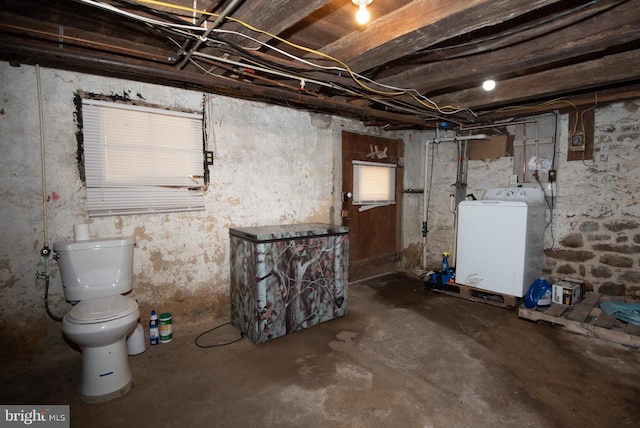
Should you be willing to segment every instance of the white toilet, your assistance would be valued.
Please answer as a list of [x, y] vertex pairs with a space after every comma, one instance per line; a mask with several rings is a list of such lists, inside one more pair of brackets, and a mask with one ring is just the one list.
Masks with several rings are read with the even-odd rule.
[[66, 337], [82, 349], [82, 382], [81, 393], [84, 400], [90, 402], [104, 402], [127, 393], [131, 387], [132, 377], [128, 361], [126, 338], [137, 327], [139, 316], [138, 302], [121, 294], [131, 292], [133, 277], [133, 249], [135, 241], [133, 237], [107, 239], [58, 242], [53, 244], [60, 270], [65, 298], [69, 302], [78, 302], [63, 318], [62, 330]]

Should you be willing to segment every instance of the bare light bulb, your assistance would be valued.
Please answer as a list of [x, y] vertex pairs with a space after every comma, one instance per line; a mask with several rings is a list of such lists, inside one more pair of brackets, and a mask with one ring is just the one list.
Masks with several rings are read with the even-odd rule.
[[366, 4], [364, 3], [360, 3], [358, 12], [356, 14], [356, 20], [358, 24], [363, 25], [367, 23], [369, 21], [370, 15], [366, 8]]

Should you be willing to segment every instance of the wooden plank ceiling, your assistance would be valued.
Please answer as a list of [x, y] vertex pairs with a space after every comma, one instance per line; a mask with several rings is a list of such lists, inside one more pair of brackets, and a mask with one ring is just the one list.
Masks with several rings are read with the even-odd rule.
[[[640, 0], [602, 0], [580, 1], [542, 0], [375, 0], [368, 7], [372, 19], [365, 27], [356, 25], [354, 18], [357, 7], [349, 0], [107, 0], [1, 0], [0, 5], [0, 58], [16, 64], [28, 63], [189, 88], [309, 110], [357, 118], [369, 124], [398, 129], [434, 127], [444, 121], [460, 126], [487, 123], [501, 118], [544, 110], [631, 98], [640, 96]], [[498, 82], [495, 91], [484, 91], [480, 84], [488, 77]]]

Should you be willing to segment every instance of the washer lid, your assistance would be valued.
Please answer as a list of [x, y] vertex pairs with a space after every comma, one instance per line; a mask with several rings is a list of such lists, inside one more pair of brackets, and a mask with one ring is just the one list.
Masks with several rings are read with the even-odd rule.
[[487, 190], [481, 199], [484, 201], [488, 200], [497, 201], [517, 201], [524, 202], [529, 205], [544, 205], [545, 199], [545, 195], [544, 191], [538, 188], [530, 187], [523, 187], [492, 188]]
[[138, 308], [138, 304], [131, 298], [120, 295], [111, 296], [92, 299], [82, 301], [72, 308], [67, 317], [74, 323], [83, 324], [102, 322], [132, 314]]

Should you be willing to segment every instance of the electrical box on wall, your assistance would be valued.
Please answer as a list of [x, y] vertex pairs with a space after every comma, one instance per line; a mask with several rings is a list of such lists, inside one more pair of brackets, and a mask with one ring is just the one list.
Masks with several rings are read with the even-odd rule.
[[569, 150], [575, 152], [584, 152], [586, 147], [585, 133], [580, 132], [576, 132], [571, 135], [570, 145], [569, 146]]
[[205, 156], [206, 164], [210, 166], [214, 165], [214, 153], [211, 151], [205, 151]]
[[594, 150], [594, 141], [595, 137], [594, 130], [594, 107], [588, 107], [581, 110], [567, 110], [568, 116], [568, 126], [569, 134], [567, 144], [567, 161], [578, 161], [582, 162], [590, 160], [593, 160]]

